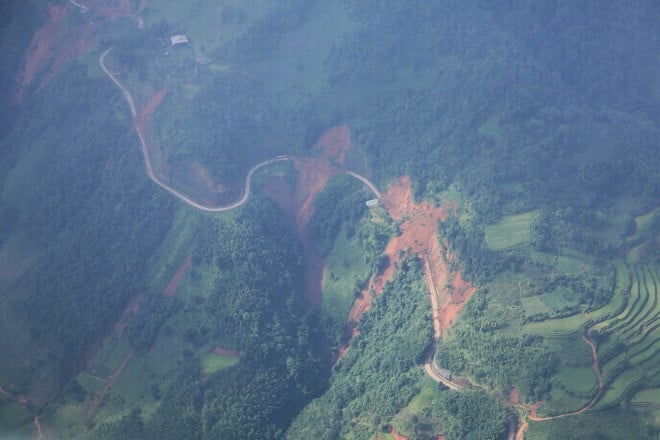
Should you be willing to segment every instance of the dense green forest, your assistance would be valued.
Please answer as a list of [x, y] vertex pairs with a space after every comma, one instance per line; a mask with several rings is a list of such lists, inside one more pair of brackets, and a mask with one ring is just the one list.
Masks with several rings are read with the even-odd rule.
[[[660, 79], [660, 6], [655, 1], [615, 2], [552, 0], [397, 2], [385, 0], [343, 1], [129, 1], [47, 2], [0, 0], [0, 334], [0, 435], [28, 436], [36, 416], [61, 438], [388, 438], [394, 430], [410, 439], [504, 439], [528, 421], [525, 438], [654, 438], [659, 432], [658, 288], [660, 268], [659, 151]], [[305, 227], [267, 195], [271, 178], [281, 178], [293, 189], [321, 133], [341, 123], [350, 128], [351, 158], [332, 172], [354, 170], [369, 176], [383, 193], [398, 176], [409, 175], [416, 201], [456, 202], [456, 212], [438, 226], [437, 235], [450, 274], [439, 295], [452, 296], [451, 280], [458, 271], [476, 290], [451, 326], [434, 342], [431, 304], [423, 260], [403, 251], [393, 277], [359, 322], [346, 322], [351, 304], [389, 263], [382, 250], [401, 230], [384, 205], [367, 209], [363, 184], [340, 172], [316, 193]], [[149, 155], [161, 180], [202, 203], [229, 203], [241, 196], [247, 170], [280, 154], [295, 158], [291, 167], [268, 167], [256, 173], [248, 203], [226, 214], [201, 213], [160, 188], [147, 176], [134, 122], [146, 123]], [[321, 258], [324, 298], [313, 304], [306, 291], [309, 247]], [[108, 67], [133, 96], [140, 116], [132, 121], [124, 95], [98, 66], [99, 55], [109, 48]], [[451, 390], [424, 374], [424, 363], [434, 362], [460, 386]], [[148, 121], [140, 112], [160, 90], [164, 98]], [[174, 34], [187, 34], [189, 44], [169, 44]], [[293, 194], [292, 210], [306, 202]], [[340, 346], [350, 341], [349, 350], [340, 358]]]
[[[184, 350], [178, 375], [161, 394], [157, 411], [146, 418], [132, 411], [117, 421], [104, 423], [88, 435], [92, 438], [280, 438], [290, 421], [307, 400], [320, 394], [325, 387], [329, 372], [330, 348], [324, 332], [324, 320], [319, 317], [317, 310], [310, 309], [302, 286], [300, 248], [292, 244], [296, 242], [294, 232], [273, 202], [267, 199], [258, 199], [250, 203], [235, 220], [228, 223], [206, 219], [200, 223], [200, 248], [195, 252], [200, 264], [212, 264], [220, 271], [209, 297], [199, 296], [184, 306], [185, 324], [177, 324], [193, 349], [211, 344], [234, 347], [242, 352], [237, 366], [211, 374], [200, 382], [198, 360], [190, 349]], [[140, 319], [136, 349], [148, 350], [146, 329], [168, 324], [169, 313], [155, 312], [151, 303]], [[173, 300], [155, 297], [156, 303]]]

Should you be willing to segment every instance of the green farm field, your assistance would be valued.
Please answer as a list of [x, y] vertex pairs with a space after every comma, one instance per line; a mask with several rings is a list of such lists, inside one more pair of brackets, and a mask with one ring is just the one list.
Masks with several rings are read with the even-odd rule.
[[364, 265], [361, 256], [361, 247], [356, 237], [350, 238], [342, 231], [337, 237], [335, 244], [327, 259], [326, 285], [323, 294], [323, 301], [322, 306], [324, 311], [339, 321], [343, 320], [347, 316], [356, 295], [366, 283], [369, 277], [369, 268]]
[[494, 250], [501, 250], [530, 241], [532, 223], [539, 217], [540, 212], [537, 210], [519, 214], [506, 216], [497, 224], [486, 226], [485, 229], [486, 242], [489, 247]]
[[201, 369], [207, 374], [215, 373], [220, 370], [225, 369], [237, 364], [239, 360], [238, 356], [221, 355], [213, 352], [204, 355], [201, 359]]
[[[658, 363], [660, 331], [657, 284], [657, 267], [638, 265], [627, 266], [621, 261], [615, 262], [616, 280], [613, 293], [608, 304], [590, 312], [560, 319], [553, 319], [527, 324], [523, 327], [526, 332], [555, 337], [558, 345], [563, 338], [565, 343], [582, 344], [576, 336], [581, 333], [594, 336], [599, 360], [599, 368], [602, 374], [604, 390], [593, 408], [602, 410], [625, 401], [632, 401], [628, 391], [633, 386], [641, 392], [654, 386], [653, 378], [660, 368]], [[582, 403], [586, 404], [595, 391], [596, 379], [594, 372], [587, 365], [578, 368], [562, 365], [555, 376], [570, 394], [584, 396]], [[566, 406], [573, 398], [557, 390], [551, 393], [546, 409], [551, 413]]]

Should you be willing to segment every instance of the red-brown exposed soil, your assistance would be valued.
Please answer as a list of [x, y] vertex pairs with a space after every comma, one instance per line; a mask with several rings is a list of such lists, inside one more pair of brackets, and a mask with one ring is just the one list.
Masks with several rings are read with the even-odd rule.
[[151, 117], [155, 111], [162, 102], [167, 94], [168, 90], [164, 88], [162, 88], [155, 92], [155, 93], [138, 112], [135, 123], [139, 130], [141, 130], [144, 134], [148, 128], [148, 124]]
[[17, 79], [18, 89], [14, 97], [14, 103], [20, 103], [23, 99], [28, 89], [31, 85], [37, 74], [43, 67], [45, 63], [52, 55], [53, 50], [56, 45], [61, 32], [60, 26], [68, 14], [69, 10], [65, 5], [57, 5], [59, 6], [48, 5], [48, 15], [43, 25], [33, 35], [28, 47], [23, 68]]
[[323, 278], [326, 268], [325, 263], [311, 246], [305, 232], [305, 227], [313, 212], [314, 200], [330, 178], [344, 171], [343, 166], [346, 153], [350, 147], [350, 130], [346, 125], [331, 128], [318, 139], [313, 148], [320, 151], [320, 155], [314, 158], [294, 161], [294, 166], [298, 172], [298, 178], [294, 189], [281, 177], [274, 177], [264, 186], [264, 192], [274, 198], [282, 209], [296, 222], [298, 237], [303, 245], [303, 255], [305, 263], [306, 283], [306, 288], [308, 296], [313, 303], [320, 304], [322, 300]]
[[120, 364], [117, 368], [107, 379], [103, 388], [97, 395], [90, 405], [86, 414], [86, 420], [95, 412], [102, 402], [105, 396], [124, 369], [135, 352], [131, 349], [124, 358]]
[[[129, 301], [120, 318], [113, 328], [113, 333], [118, 337], [122, 337], [124, 331], [127, 326], [130, 319], [138, 314], [140, 309], [141, 304], [145, 297], [144, 293], [138, 293], [132, 297]], [[104, 340], [104, 344], [109, 339], [111, 335], [108, 335]]]
[[516, 388], [514, 386], [511, 391], [508, 400], [508, 404], [512, 406], [519, 405], [520, 401], [519, 395]]
[[207, 192], [214, 194], [221, 194], [226, 192], [230, 189], [229, 186], [219, 183], [214, 182], [210, 175], [208, 173], [207, 169], [197, 162], [194, 162], [192, 165], [195, 171], [196, 179]]
[[303, 200], [298, 209], [296, 220], [300, 228], [304, 228], [313, 212], [313, 204], [316, 197], [326, 184], [329, 178], [343, 171], [343, 166], [346, 153], [350, 147], [350, 130], [345, 124], [330, 129], [321, 136], [315, 144], [313, 148], [321, 151], [321, 155], [304, 161], [296, 160], [295, 166], [299, 173], [296, 188], [296, 200]]
[[66, 20], [72, 13], [76, 13], [75, 6], [69, 3], [65, 3], [57, 5], [48, 5], [48, 14], [42, 26], [34, 33], [28, 46], [22, 68], [16, 79], [17, 83], [17, 90], [13, 99], [14, 104], [20, 104], [37, 79], [39, 89], [46, 85], [49, 80], [67, 63], [87, 53], [98, 44], [101, 38], [100, 32], [101, 26], [99, 19], [109, 18], [114, 19], [119, 17], [130, 16], [136, 17], [146, 5], [146, 0], [140, 2], [138, 9], [134, 11], [130, 0], [120, 0], [115, 4], [108, 5], [108, 0], [89, 0], [85, 2], [88, 7], [87, 13], [78, 20]]
[[369, 309], [373, 295], [381, 294], [385, 285], [391, 278], [400, 256], [409, 251], [413, 251], [425, 264], [426, 280], [432, 295], [437, 295], [438, 311], [434, 310], [434, 327], [437, 335], [452, 325], [463, 306], [476, 289], [469, 283], [463, 280], [459, 270], [451, 271], [448, 263], [456, 258], [450, 250], [439, 242], [437, 231], [439, 222], [447, 219], [451, 212], [456, 212], [456, 203], [452, 202], [436, 207], [425, 201], [418, 203], [414, 201], [409, 177], [405, 176], [393, 183], [381, 199], [382, 204], [392, 218], [400, 223], [401, 234], [390, 241], [384, 252], [390, 261], [382, 273], [372, 279], [352, 306], [348, 320], [350, 324], [357, 323], [364, 312]]
[[395, 429], [391, 429], [390, 433], [394, 439], [395, 440], [408, 440], [408, 438], [404, 436], [397, 433]]
[[191, 263], [192, 259], [192, 255], [190, 252], [184, 259], [176, 271], [163, 290], [162, 295], [166, 297], [171, 297], [175, 295], [178, 286], [183, 278]]

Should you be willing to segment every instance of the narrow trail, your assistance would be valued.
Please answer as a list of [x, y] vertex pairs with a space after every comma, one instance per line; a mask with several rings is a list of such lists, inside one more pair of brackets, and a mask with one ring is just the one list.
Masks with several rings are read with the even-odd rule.
[[[33, 418], [34, 431], [33, 434], [33, 440], [44, 440], [53, 439], [56, 437], [51, 433], [52, 429], [46, 424], [41, 422], [39, 415], [27, 407], [27, 399], [20, 398], [13, 395], [1, 387], [0, 388], [0, 394], [5, 396], [13, 401], [30, 414]], [[45, 434], [44, 427], [46, 432]]]
[[134, 353], [133, 349], [131, 349], [114, 372], [108, 377], [101, 391], [97, 395], [90, 405], [86, 414], [85, 419], [86, 420], [95, 412], [102, 402], [105, 396], [108, 392], [116, 380], [122, 372], [132, 357]]
[[552, 416], [540, 417], [535, 414], [536, 410], [533, 410], [529, 417], [529, 420], [534, 421], [545, 421], [558, 419], [581, 414], [588, 410], [600, 399], [603, 389], [603, 379], [600, 371], [598, 359], [597, 351], [593, 342], [584, 336], [581, 337], [587, 345], [591, 348], [593, 361], [592, 366], [598, 380], [598, 391], [591, 401], [581, 408], [575, 411], [568, 413]]
[[[200, 203], [187, 196], [165, 182], [162, 179], [154, 170], [151, 160], [146, 139], [146, 134], [142, 126], [138, 122], [138, 115], [133, 97], [128, 90], [105, 65], [105, 58], [112, 48], [104, 51], [99, 58], [99, 65], [108, 78], [121, 90], [129, 106], [134, 125], [140, 141], [141, 149], [144, 160], [147, 173], [150, 179], [156, 184], [168, 192], [181, 200], [190, 206], [202, 211], [216, 213], [229, 211], [239, 207], [248, 201], [250, 195], [251, 181], [253, 175], [258, 169], [277, 162], [290, 161], [296, 160], [293, 156], [281, 155], [269, 160], [264, 161], [255, 165], [248, 171], [240, 198], [234, 202], [225, 205], [217, 206], [209, 205]], [[366, 178], [358, 174], [346, 170], [346, 173], [358, 179], [367, 185], [379, 199], [382, 196], [373, 184]]]

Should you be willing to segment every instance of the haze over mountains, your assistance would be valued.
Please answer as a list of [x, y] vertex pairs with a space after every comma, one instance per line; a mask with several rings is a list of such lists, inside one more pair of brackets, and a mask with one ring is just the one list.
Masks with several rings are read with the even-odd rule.
[[152, 0], [0, 1], [0, 335], [0, 438], [105, 439], [195, 438], [444, 439], [656, 438], [660, 433], [660, 309], [657, 302], [660, 277], [660, 58], [660, 8], [656, 2], [486, 1], [383, 1]]

